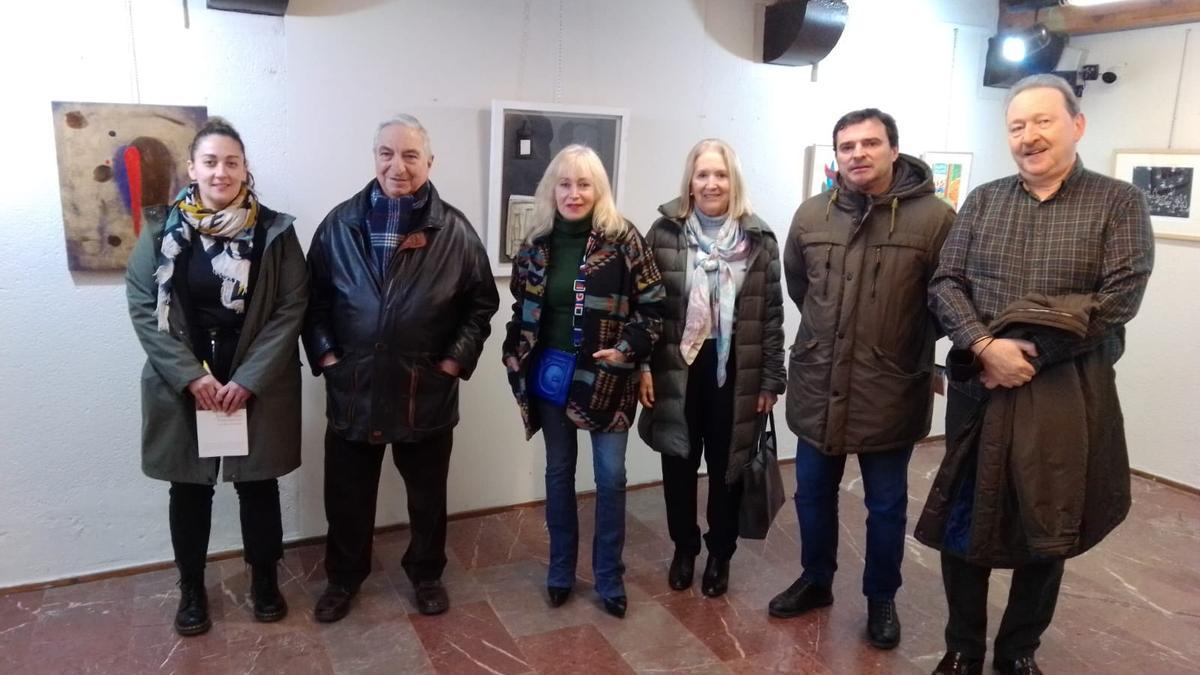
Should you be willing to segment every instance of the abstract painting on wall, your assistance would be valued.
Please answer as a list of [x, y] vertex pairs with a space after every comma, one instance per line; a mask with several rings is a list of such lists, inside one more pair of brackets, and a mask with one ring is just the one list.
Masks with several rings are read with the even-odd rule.
[[52, 102], [65, 236], [69, 270], [123, 270], [143, 224], [142, 213], [145, 206], [169, 203], [178, 191], [188, 183], [186, 167], [188, 144], [207, 117], [206, 107], [64, 102]]

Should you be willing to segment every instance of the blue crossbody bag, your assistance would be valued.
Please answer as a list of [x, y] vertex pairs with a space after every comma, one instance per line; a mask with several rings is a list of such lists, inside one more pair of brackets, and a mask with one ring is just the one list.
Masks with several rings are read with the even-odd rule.
[[557, 405], [565, 405], [568, 395], [575, 367], [575, 354], [552, 348], [542, 348], [539, 354], [529, 381], [530, 390], [533, 395]]
[[[556, 405], [565, 405], [574, 373], [576, 353], [547, 347], [540, 350], [528, 383], [532, 394]], [[582, 318], [584, 313], [586, 290], [586, 258], [580, 265], [578, 274], [573, 286], [574, 298], [572, 336], [572, 342], [577, 350], [582, 344], [583, 340]]]

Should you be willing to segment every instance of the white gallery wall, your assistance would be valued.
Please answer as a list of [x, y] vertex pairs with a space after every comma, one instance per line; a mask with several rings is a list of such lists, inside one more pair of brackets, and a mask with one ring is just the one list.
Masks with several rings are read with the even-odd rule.
[[[0, 83], [7, 95], [0, 116], [11, 158], [0, 164], [0, 222], [8, 244], [0, 247], [0, 481], [0, 588], [170, 559], [166, 485], [140, 475], [138, 377], [143, 357], [127, 320], [122, 275], [67, 271], [49, 101], [54, 100], [200, 105], [231, 119], [242, 131], [264, 203], [297, 215], [299, 235], [306, 245], [324, 213], [372, 178], [370, 147], [375, 122], [399, 110], [421, 117], [434, 140], [433, 182], [482, 230], [486, 221], [490, 102], [496, 99], [625, 107], [632, 112], [622, 210], [644, 230], [676, 187], [686, 151], [702, 136], [724, 136], [741, 154], [755, 207], [782, 238], [802, 193], [804, 147], [828, 142], [832, 123], [847, 110], [875, 104], [898, 117], [903, 151], [945, 150], [974, 152], [973, 185], [1012, 171], [1001, 129], [1002, 91], [980, 87], [984, 47], [996, 21], [995, 0], [855, 0], [846, 32], [813, 80], [811, 69], [762, 65], [754, 57], [757, 5], [750, 0], [503, 0], [293, 0], [284, 19], [210, 11], [190, 0], [186, 19], [181, 3], [158, 0], [75, 0], [44, 8], [0, 9]], [[1142, 314], [1131, 327], [1129, 354], [1119, 367], [1135, 467], [1200, 487], [1196, 426], [1189, 424], [1200, 360], [1187, 342], [1196, 332], [1197, 244], [1159, 244], [1159, 266]], [[503, 308], [474, 378], [465, 384], [449, 483], [452, 513], [542, 499], [542, 439], [526, 442], [498, 360]], [[1082, 154], [1088, 166], [1108, 170], [1114, 147], [1166, 147], [1185, 26], [1078, 39], [1104, 67], [1122, 63], [1118, 84], [1090, 86], [1083, 102], [1091, 123]], [[305, 372], [303, 467], [281, 481], [286, 539], [323, 535], [322, 482], [323, 389]], [[211, 551], [240, 547], [234, 491], [223, 485], [216, 495]], [[1200, 88], [1185, 77], [1174, 146], [1200, 147]], [[378, 524], [406, 521], [403, 488], [393, 469], [385, 467]], [[631, 484], [659, 480], [658, 456], [631, 437], [627, 463]], [[591, 486], [590, 462], [583, 452], [577, 477], [580, 490]], [[789, 307], [786, 331], [794, 335], [799, 313]], [[784, 430], [781, 448], [789, 455], [794, 439]], [[942, 431], [940, 400], [932, 433]]]

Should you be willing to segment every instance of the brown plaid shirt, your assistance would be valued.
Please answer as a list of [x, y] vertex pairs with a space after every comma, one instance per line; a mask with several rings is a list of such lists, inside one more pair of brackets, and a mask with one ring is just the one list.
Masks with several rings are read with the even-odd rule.
[[1087, 170], [1079, 159], [1057, 193], [1042, 202], [1029, 193], [1016, 175], [989, 182], [971, 192], [958, 215], [941, 252], [939, 267], [930, 281], [930, 307], [956, 346], [964, 348], [990, 334], [986, 326], [1012, 302], [1035, 291], [1052, 296], [1073, 293], [1092, 293], [1099, 304], [1092, 315], [1085, 341], [1038, 339], [1039, 357], [1033, 361], [1038, 369], [1110, 342], [1119, 357], [1124, 343], [1124, 325], [1137, 313], [1153, 264], [1153, 235], [1145, 195], [1128, 183]]

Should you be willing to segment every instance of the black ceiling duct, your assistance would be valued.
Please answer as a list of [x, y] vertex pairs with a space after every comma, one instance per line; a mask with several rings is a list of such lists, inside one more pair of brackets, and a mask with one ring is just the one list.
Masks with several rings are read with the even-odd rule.
[[279, 16], [284, 16], [289, 0], [207, 0], [206, 7], [210, 9]]
[[1052, 7], [1059, 6], [1063, 4], [1060, 0], [1001, 0], [1003, 9], [1010, 11], [1016, 11], [1037, 10]]
[[848, 12], [846, 2], [839, 0], [783, 0], [766, 7], [763, 36], [763, 62], [782, 65], [803, 66], [815, 64], [828, 55], [840, 38], [846, 24]]

